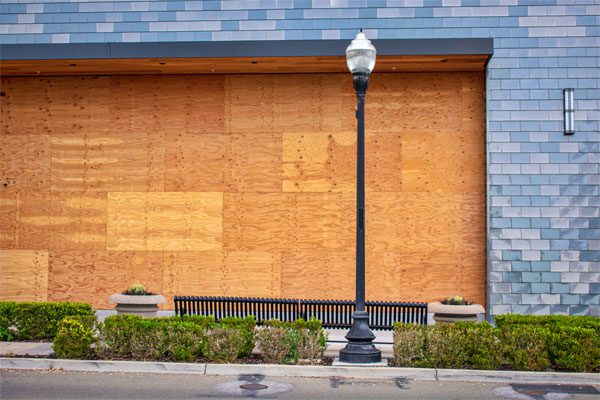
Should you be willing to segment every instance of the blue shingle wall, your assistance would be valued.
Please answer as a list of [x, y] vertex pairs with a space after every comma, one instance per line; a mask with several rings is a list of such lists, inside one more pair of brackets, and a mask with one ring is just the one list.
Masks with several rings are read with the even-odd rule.
[[[597, 0], [239, 0], [217, 1], [0, 1], [0, 43], [65, 43], [183, 41], [340, 39], [351, 39], [361, 27], [370, 38], [445, 38], [494, 37], [494, 56], [489, 65], [487, 84], [488, 155], [489, 301], [491, 313], [560, 313], [600, 315], [600, 149], [600, 79], [600, 5]], [[576, 135], [563, 136], [562, 88], [575, 87]]]

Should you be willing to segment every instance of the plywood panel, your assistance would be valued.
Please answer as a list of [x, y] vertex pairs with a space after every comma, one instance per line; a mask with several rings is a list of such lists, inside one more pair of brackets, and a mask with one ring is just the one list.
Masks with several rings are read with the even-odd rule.
[[328, 250], [341, 249], [342, 245], [342, 195], [339, 193], [299, 193], [294, 195], [293, 214], [293, 225], [295, 241], [294, 249], [301, 250]]
[[404, 192], [449, 192], [453, 193], [474, 192], [484, 192], [484, 180], [480, 172], [484, 169], [485, 162], [483, 153], [484, 141], [483, 137], [467, 132], [446, 133], [424, 132], [415, 131], [403, 134], [402, 153], [402, 188]]
[[[343, 191], [350, 192], [356, 190], [356, 132], [332, 132], [314, 133], [285, 133], [283, 137], [283, 191], [290, 192], [312, 192]], [[400, 191], [402, 183], [402, 135], [386, 132], [371, 132], [366, 135], [365, 180], [367, 191]]]
[[226, 134], [192, 133], [181, 132], [168, 135], [166, 139], [165, 186], [166, 191], [233, 191], [233, 183], [230, 178], [231, 177], [230, 164], [232, 164], [231, 147], [231, 136]]
[[326, 299], [355, 299], [355, 261], [353, 252], [345, 252], [333, 251], [329, 252], [319, 251], [295, 251], [282, 253], [281, 291], [282, 297], [291, 298]]
[[273, 297], [281, 297], [281, 256], [279, 253], [259, 252], [237, 252], [226, 252], [224, 256], [224, 280], [229, 284], [223, 294], [230, 296]]
[[0, 249], [13, 249], [17, 247], [18, 233], [17, 215], [18, 203], [18, 196], [17, 191], [9, 189], [0, 191]]
[[249, 131], [247, 134], [235, 134], [231, 136], [229, 164], [228, 168], [230, 185], [236, 192], [281, 192], [282, 180], [282, 135], [278, 133], [261, 133]]
[[225, 278], [225, 271], [223, 263], [224, 256], [222, 252], [211, 251], [209, 252], [166, 252], [164, 258], [164, 284], [165, 294], [170, 300], [175, 295], [206, 296], [222, 296], [229, 288], [230, 284]]
[[278, 131], [287, 133], [328, 132], [339, 132], [342, 126], [340, 117], [342, 109], [342, 93], [343, 83], [348, 77], [341, 75], [291, 75], [272, 75], [273, 85], [274, 109], [274, 125]]
[[[47, 78], [30, 78], [26, 80], [18, 79], [2, 78], [2, 92], [3, 94], [0, 99], [2, 121], [1, 119], [2, 135], [26, 134], [26, 135], [35, 133], [46, 134], [50, 133], [51, 124], [48, 124], [51, 97]], [[2, 69], [4, 69], [5, 60], [3, 60]]]
[[369, 249], [380, 251], [398, 250], [409, 252], [417, 251], [427, 254], [433, 251], [460, 251], [462, 245], [461, 236], [462, 229], [461, 206], [461, 196], [452, 194], [406, 193], [372, 193], [367, 196], [366, 203], [366, 244]]
[[0, 299], [8, 301], [47, 301], [48, 297], [48, 252], [44, 251], [26, 250], [0, 250]]
[[163, 134], [151, 131], [139, 132], [115, 132], [77, 134], [69, 133], [52, 135], [52, 189], [56, 191], [149, 191], [164, 190], [164, 153]]
[[48, 190], [50, 187], [50, 173], [51, 153], [50, 149], [51, 139], [50, 135], [39, 133], [10, 134], [3, 132], [0, 136], [0, 184], [6, 187], [10, 187], [21, 189]]
[[[163, 256], [162, 252], [134, 252], [128, 251], [118, 252], [107, 251], [94, 253], [95, 261], [95, 276], [94, 294], [96, 301], [96, 307], [103, 308], [109, 308], [114, 307], [114, 304], [108, 302], [108, 297], [113, 293], [125, 291], [132, 283], [141, 283], [150, 291], [156, 293], [163, 293]], [[160, 307], [172, 308], [173, 307], [169, 304]]]
[[226, 193], [224, 197], [223, 222], [223, 248], [229, 251], [241, 250], [246, 251], [266, 251], [275, 252], [291, 248], [295, 241], [295, 234], [292, 217], [293, 213], [294, 199], [289, 195], [281, 193]]
[[107, 248], [112, 250], [221, 250], [223, 193], [190, 193], [184, 192], [142, 193], [110, 192], [108, 196], [107, 237]]
[[91, 193], [63, 192], [63, 193], [52, 193], [51, 216], [50, 220], [52, 232], [50, 242], [50, 249], [55, 250], [106, 250], [106, 222], [107, 206], [106, 193]]
[[274, 86], [273, 77], [269, 75], [254, 76], [248, 75], [228, 75], [225, 79], [225, 130], [229, 133], [245, 134], [260, 133], [270, 133], [274, 132], [274, 95], [273, 97]]
[[52, 235], [51, 212], [51, 193], [44, 191], [21, 191], [18, 193], [17, 214], [17, 242], [18, 248], [25, 250], [46, 250], [50, 248], [50, 239]]
[[[82, 301], [96, 306], [100, 300], [103, 304], [107, 299], [97, 299], [95, 289], [98, 279], [95, 266], [101, 257], [97, 257], [100, 253], [91, 251], [77, 252], [61, 251], [63, 252], [51, 252], [49, 264], [49, 279], [48, 296], [50, 301]], [[122, 282], [125, 286], [128, 282]]]
[[57, 301], [88, 301], [96, 308], [113, 308], [115, 304], [109, 303], [108, 299], [111, 294], [124, 291], [133, 283], [142, 283], [150, 292], [163, 293], [163, 256], [161, 252], [123, 252], [101, 251], [67, 251], [65, 252], [52, 252], [50, 263], [50, 300]]

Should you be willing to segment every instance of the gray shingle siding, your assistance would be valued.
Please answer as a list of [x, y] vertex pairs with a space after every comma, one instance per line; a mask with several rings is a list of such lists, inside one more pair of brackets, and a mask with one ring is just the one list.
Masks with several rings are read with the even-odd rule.
[[[352, 39], [359, 27], [371, 38], [408, 39], [494, 37], [494, 55], [488, 66], [487, 86], [487, 151], [488, 155], [489, 303], [491, 313], [563, 313], [600, 316], [600, 198], [599, 194], [600, 90], [600, 5], [594, 0], [250, 0], [209, 1], [2, 1], [0, 5], [0, 43], [82, 43], [115, 42], [266, 40]], [[576, 133], [572, 136], [563, 135], [562, 88], [575, 87]]]

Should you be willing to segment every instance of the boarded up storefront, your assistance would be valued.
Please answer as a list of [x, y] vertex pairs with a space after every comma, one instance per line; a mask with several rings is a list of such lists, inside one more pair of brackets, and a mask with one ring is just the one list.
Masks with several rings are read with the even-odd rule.
[[[108, 296], [138, 281], [170, 298], [173, 294], [354, 299], [356, 132], [354, 89], [349, 74], [167, 75], [42, 77], [3, 77], [0, 149], [0, 262], [0, 299], [49, 301], [70, 300], [86, 301], [101, 309], [109, 307]], [[434, 73], [374, 73], [366, 100], [366, 190], [367, 299], [429, 301], [456, 293], [485, 304], [485, 191], [484, 76], [482, 72], [442, 72]]]

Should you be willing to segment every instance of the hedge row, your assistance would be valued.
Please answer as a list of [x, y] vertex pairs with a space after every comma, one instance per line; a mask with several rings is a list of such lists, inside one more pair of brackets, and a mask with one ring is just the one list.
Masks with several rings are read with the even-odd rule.
[[94, 314], [90, 305], [83, 303], [56, 302], [54, 303], [20, 302], [0, 301], [0, 340], [6, 341], [15, 340], [51, 340], [56, 336], [58, 326], [60, 321], [67, 316], [90, 316]]
[[394, 328], [394, 366], [437, 368], [507, 369], [518, 370], [541, 371], [551, 368], [561, 371], [592, 372], [600, 369], [600, 321], [593, 317], [504, 315], [496, 317], [497, 329], [487, 323], [473, 323], [437, 324], [430, 326], [421, 326], [397, 323]]
[[[210, 362], [230, 363], [250, 355], [257, 344], [261, 348], [265, 361], [279, 363], [295, 363], [303, 359], [315, 364], [321, 360], [326, 342], [326, 338], [320, 321], [313, 320], [307, 321], [299, 320], [293, 323], [283, 323], [279, 321], [269, 321], [265, 327], [257, 328], [254, 317], [240, 318], [222, 318], [217, 324], [213, 317], [195, 316], [156, 318], [147, 319], [132, 315], [119, 315], [107, 317], [102, 324], [93, 317], [68, 317], [63, 320], [53, 344], [53, 348], [58, 358], [68, 358], [85, 359], [92, 357], [107, 359], [167, 361], [193, 361], [201, 357]], [[89, 349], [94, 343], [94, 350]]]

